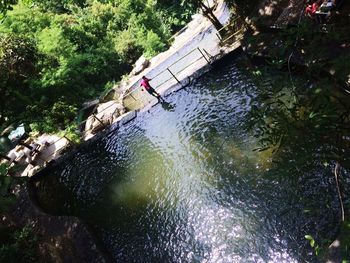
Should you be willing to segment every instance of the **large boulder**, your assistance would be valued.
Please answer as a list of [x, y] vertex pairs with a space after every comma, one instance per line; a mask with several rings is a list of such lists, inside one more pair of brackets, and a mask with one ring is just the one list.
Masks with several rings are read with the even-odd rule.
[[115, 120], [116, 119], [125, 112], [125, 108], [120, 104], [115, 102], [116, 101], [111, 101], [101, 104], [97, 107], [97, 113], [92, 115], [87, 119], [85, 127], [85, 140], [89, 139], [90, 138], [99, 131], [104, 129], [105, 127], [106, 126], [112, 124]]
[[257, 30], [263, 32], [267, 30], [270, 30], [270, 27], [273, 26], [278, 18], [282, 13], [284, 9], [288, 7], [290, 1], [288, 0], [263, 0], [265, 1], [261, 1], [258, 7], [254, 13], [256, 14], [252, 17], [251, 22]]
[[107, 102], [109, 101], [117, 99], [115, 98], [116, 94], [116, 90], [113, 88], [111, 89], [106, 93], [102, 96], [101, 95], [100, 102], [103, 103]]
[[137, 75], [139, 74], [146, 68], [150, 65], [150, 61], [142, 55], [135, 63], [135, 65], [132, 71], [131, 71], [130, 75]]

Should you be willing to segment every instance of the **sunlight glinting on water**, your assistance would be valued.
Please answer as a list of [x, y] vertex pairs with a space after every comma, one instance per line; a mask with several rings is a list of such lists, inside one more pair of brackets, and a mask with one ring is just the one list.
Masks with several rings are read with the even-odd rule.
[[168, 97], [169, 106], [158, 105], [147, 112], [141, 114], [134, 121], [107, 135], [84, 151], [80, 152], [58, 172], [58, 183], [54, 181], [53, 188], [48, 187], [49, 196], [58, 184], [71, 198], [63, 198], [62, 207], [83, 218], [93, 226], [112, 257], [119, 262], [149, 262], [254, 263], [258, 262], [291, 263], [298, 262], [305, 257], [304, 250], [309, 249], [304, 239], [304, 228], [313, 217], [300, 213], [304, 208], [299, 196], [300, 187], [292, 179], [284, 175], [285, 167], [274, 166], [271, 160], [272, 150], [261, 153], [252, 150], [257, 147], [256, 140], [245, 128], [251, 99], [256, 89], [233, 63], [223, 69], [206, 75], [191, 86]]

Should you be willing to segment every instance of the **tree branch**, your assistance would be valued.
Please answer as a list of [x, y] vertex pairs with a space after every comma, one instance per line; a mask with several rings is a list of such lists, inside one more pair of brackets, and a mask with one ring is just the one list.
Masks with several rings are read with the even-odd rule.
[[345, 220], [345, 216], [343, 203], [340, 190], [338, 179], [339, 177], [340, 164], [337, 161], [334, 171], [334, 173], [336, 184], [337, 189], [338, 193], [339, 201], [340, 201], [342, 217], [341, 216], [343, 223]]

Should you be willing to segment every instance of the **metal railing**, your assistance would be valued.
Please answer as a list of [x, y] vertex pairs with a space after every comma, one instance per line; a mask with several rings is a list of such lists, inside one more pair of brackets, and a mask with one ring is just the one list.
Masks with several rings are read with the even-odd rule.
[[[182, 78], [181, 73], [186, 69], [199, 61], [204, 59], [208, 63], [210, 63], [211, 55], [204, 49], [197, 48], [192, 50], [174, 62], [170, 65], [164, 70], [159, 73], [152, 78], [152, 85], [157, 89], [167, 83], [170, 85], [178, 83], [182, 84], [180, 80]], [[96, 132], [104, 130], [105, 128], [113, 123], [113, 116], [116, 111], [108, 113], [108, 118], [102, 117], [99, 117], [116, 104], [111, 104], [96, 114], [95, 113], [91, 114], [89, 118], [79, 123], [77, 127], [85, 127], [83, 131], [81, 131], [81, 137], [84, 138], [90, 132], [95, 131]], [[144, 106], [145, 104], [143, 97], [149, 96], [148, 93], [140, 93], [141, 89], [139, 86], [135, 86], [141, 81], [139, 80], [133, 84], [131, 88], [133, 87], [135, 88], [124, 96], [124, 100], [130, 98], [135, 101], [142, 102], [141, 106]], [[40, 165], [41, 168], [45, 167], [48, 162], [55, 159], [55, 155], [60, 156], [60, 151], [64, 150], [66, 147], [61, 148], [57, 151], [53, 150], [51, 154], [44, 156], [47, 158], [43, 159], [38, 152], [34, 158], [33, 156], [33, 161], [41, 161], [42, 165]], [[94, 127], [91, 129], [86, 130], [86, 124], [91, 116], [95, 120], [100, 123], [98, 128]], [[71, 145], [76, 144], [71, 140], [70, 140], [66, 133], [53, 142], [49, 142], [50, 145], [56, 145], [59, 141], [63, 140], [67, 141]], [[192, 62], [188, 63], [183, 63], [186, 58]], [[7, 160], [6, 155], [1, 155], [3, 159]], [[13, 161], [12, 163], [17, 164], [17, 161]], [[137, 96], [141, 96], [141, 98], [137, 98]], [[95, 112], [96, 108], [92, 111]], [[106, 119], [109, 120], [107, 123]]]
[[[182, 73], [189, 67], [201, 60], [204, 60], [210, 64], [211, 56], [205, 49], [195, 48], [168, 66], [163, 70], [151, 78], [150, 84], [156, 89], [158, 89], [166, 84], [170, 87], [175, 84], [181, 84], [181, 82], [185, 77]], [[89, 118], [78, 124], [78, 127], [84, 127], [84, 131], [80, 132], [83, 139], [90, 132], [95, 131], [96, 133], [103, 130], [108, 126], [112, 124], [113, 120], [107, 123], [105, 119], [110, 120], [116, 112], [109, 112], [110, 116], [108, 118], [100, 117], [102, 114], [115, 105], [112, 104], [96, 114], [95, 113], [91, 114]], [[123, 96], [124, 105], [129, 105], [135, 110], [143, 107], [150, 102], [147, 98], [151, 98], [147, 92], [142, 92], [140, 86], [138, 86], [140, 80], [133, 83], [129, 89], [130, 91]], [[241, 21], [240, 18], [236, 18], [216, 33], [217, 36], [223, 44], [227, 43], [228, 41], [244, 32], [245, 28], [244, 22]], [[37, 156], [33, 159], [42, 161], [44, 167], [48, 161], [54, 160], [54, 155], [61, 155], [58, 151], [53, 151], [50, 155], [46, 155], [45, 161], [38, 152]], [[96, 128], [96, 126], [91, 129], [86, 130], [86, 124], [91, 116], [95, 120], [99, 122], [100, 126]], [[49, 144], [53, 145], [56, 144], [61, 140], [67, 140], [71, 145], [75, 143], [67, 137], [68, 133], [65, 133], [62, 137]], [[221, 35], [221, 31], [226, 31], [226, 33]], [[64, 147], [58, 150], [60, 151], [64, 149]], [[96, 111], [96, 108], [92, 111]]]
[[[195, 48], [186, 54], [169, 65], [163, 70], [154, 76], [148, 76], [151, 80], [150, 83], [153, 88], [157, 90], [165, 85], [171, 86], [175, 84], [181, 84], [181, 81], [186, 77], [182, 73], [188, 68], [201, 60], [205, 60], [209, 65], [211, 62], [211, 56], [205, 49]], [[123, 102], [127, 109], [134, 109], [132, 110], [143, 108], [147, 104], [151, 102], [147, 99], [151, 98], [147, 92], [142, 92], [142, 88], [139, 86], [140, 80], [138, 80], [129, 88], [129, 92], [124, 95]]]
[[[246, 25], [243, 20], [239, 17], [237, 17], [231, 21], [225, 26], [219, 30], [216, 34], [216, 35], [220, 40], [222, 44], [226, 44], [228, 41], [237, 36], [242, 36], [244, 32], [246, 29]], [[234, 43], [240, 40], [241, 38], [239, 37], [232, 42]]]

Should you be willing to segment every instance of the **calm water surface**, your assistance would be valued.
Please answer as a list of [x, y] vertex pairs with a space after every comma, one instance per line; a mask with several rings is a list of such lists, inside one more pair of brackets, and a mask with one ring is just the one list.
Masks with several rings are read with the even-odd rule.
[[257, 146], [255, 140], [246, 128], [250, 102], [257, 89], [234, 62], [205, 75], [193, 85], [167, 97], [169, 104], [156, 106], [127, 125], [82, 148], [69, 159], [55, 168], [47, 171], [48, 176], [41, 180], [37, 193], [40, 204], [47, 211], [53, 214], [76, 215], [92, 226], [115, 262], [267, 262], [318, 262], [304, 235], [309, 234], [319, 238], [331, 238], [334, 234], [334, 225], [339, 221], [339, 205], [331, 171], [318, 163], [308, 163], [302, 166], [294, 164], [293, 160], [282, 163], [274, 163], [268, 154], [253, 151]]

